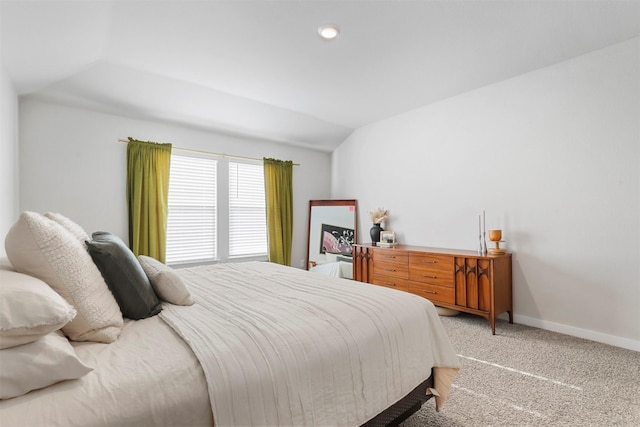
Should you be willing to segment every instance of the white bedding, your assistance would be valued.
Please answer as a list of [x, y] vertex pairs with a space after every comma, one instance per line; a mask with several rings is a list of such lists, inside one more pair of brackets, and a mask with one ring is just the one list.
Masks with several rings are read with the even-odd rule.
[[143, 320], [126, 322], [119, 339], [112, 344], [71, 342], [79, 358], [94, 370], [80, 379], [67, 381], [11, 399], [0, 401], [0, 427], [71, 426], [129, 426], [133, 427], [150, 426], [209, 426], [213, 424], [206, 385], [201, 366], [189, 347], [172, 329], [157, 316]]
[[440, 407], [459, 364], [432, 304], [418, 296], [358, 282], [329, 277], [267, 263], [245, 263], [207, 266], [178, 270], [193, 294], [195, 305], [182, 307], [165, 304], [160, 316], [138, 321], [127, 321], [118, 340], [110, 344], [82, 342], [72, 342], [79, 358], [94, 370], [78, 380], [67, 381], [11, 399], [0, 401], [0, 426], [206, 426], [217, 425], [323, 425], [360, 425], [400, 399], [430, 375], [431, 368], [436, 366], [436, 386], [442, 397], [436, 400]]
[[[215, 422], [219, 426], [307, 425], [356, 426], [367, 421], [403, 397], [429, 376], [432, 367], [457, 368], [459, 364], [433, 305], [427, 300], [417, 296], [367, 284], [328, 277], [274, 264], [255, 262], [196, 267], [180, 271], [181, 275], [193, 293], [196, 305], [185, 307], [167, 305], [161, 315], [192, 347], [202, 365], [207, 378]], [[438, 381], [436, 371], [436, 389], [445, 397], [452, 378], [444, 376]]]

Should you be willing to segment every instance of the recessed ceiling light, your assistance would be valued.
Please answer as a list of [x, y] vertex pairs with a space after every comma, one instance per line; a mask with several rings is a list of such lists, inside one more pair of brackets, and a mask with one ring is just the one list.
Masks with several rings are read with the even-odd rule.
[[334, 24], [327, 24], [319, 27], [318, 30], [320, 37], [326, 40], [330, 40], [334, 39], [338, 36], [340, 31], [338, 26]]

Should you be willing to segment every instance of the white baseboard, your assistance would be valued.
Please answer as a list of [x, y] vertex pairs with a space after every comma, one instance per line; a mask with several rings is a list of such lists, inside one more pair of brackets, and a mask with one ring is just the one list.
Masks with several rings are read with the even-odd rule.
[[640, 341], [620, 337], [584, 329], [574, 327], [562, 324], [546, 321], [516, 314], [513, 322], [542, 329], [565, 334], [623, 348], [640, 352]]

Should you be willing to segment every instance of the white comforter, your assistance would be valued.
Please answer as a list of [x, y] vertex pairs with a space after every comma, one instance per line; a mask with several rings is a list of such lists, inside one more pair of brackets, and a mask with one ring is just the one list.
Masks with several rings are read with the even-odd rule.
[[[421, 297], [372, 285], [338, 279], [273, 264], [257, 262], [196, 267], [179, 271], [194, 295], [196, 305], [185, 307], [166, 305], [161, 315], [190, 345], [203, 367], [207, 379], [215, 425], [220, 426], [310, 425], [358, 426], [403, 397], [429, 376], [432, 367], [459, 368], [458, 362], [433, 305]], [[436, 389], [445, 397], [452, 378], [444, 375], [438, 380], [436, 370]]]

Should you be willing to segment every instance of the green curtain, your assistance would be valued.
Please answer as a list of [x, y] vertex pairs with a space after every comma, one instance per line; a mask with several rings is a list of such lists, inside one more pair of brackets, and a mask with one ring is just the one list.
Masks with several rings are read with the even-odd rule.
[[274, 159], [264, 158], [264, 172], [265, 190], [269, 261], [284, 265], [290, 265], [291, 259], [293, 221], [293, 161], [283, 161]]
[[168, 208], [168, 195], [171, 152], [172, 148], [171, 144], [161, 144], [134, 140], [130, 137], [127, 149], [127, 194], [129, 225], [129, 242], [131, 249], [136, 256], [141, 255], [151, 256], [164, 263], [166, 255], [166, 235]]

